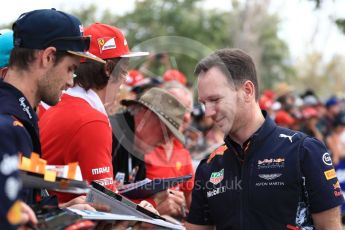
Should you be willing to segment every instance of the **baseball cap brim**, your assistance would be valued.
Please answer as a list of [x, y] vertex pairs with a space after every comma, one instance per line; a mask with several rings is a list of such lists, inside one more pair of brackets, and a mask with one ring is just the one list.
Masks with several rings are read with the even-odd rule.
[[98, 62], [105, 64], [107, 62], [102, 59], [94, 55], [89, 52], [84, 52], [72, 51], [68, 50], [67, 52], [74, 55], [85, 58]]
[[145, 56], [149, 55], [149, 52], [130, 52], [130, 53], [119, 56], [122, 57], [129, 57], [127, 58], [132, 57], [138, 57]]
[[144, 101], [138, 100], [124, 99], [119, 102], [123, 105], [126, 106], [127, 106], [135, 104], [139, 104], [146, 107], [147, 108], [151, 111], [155, 113], [158, 117], [166, 126], [172, 133], [181, 143], [185, 143], [185, 139], [183, 134], [170, 123], [166, 118], [156, 111], [156, 109], [152, 108], [146, 104]]

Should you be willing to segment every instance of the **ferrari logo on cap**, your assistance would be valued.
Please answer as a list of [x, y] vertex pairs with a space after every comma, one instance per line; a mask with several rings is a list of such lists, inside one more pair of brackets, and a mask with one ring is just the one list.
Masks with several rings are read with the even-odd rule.
[[103, 46], [105, 42], [103, 38], [99, 38], [98, 40], [98, 44], [101, 46]]
[[115, 38], [111, 38], [107, 37], [109, 38], [100, 38], [96, 41], [98, 41], [99, 48], [100, 50], [100, 54], [101, 53], [106, 50], [115, 49], [116, 49], [116, 45]]

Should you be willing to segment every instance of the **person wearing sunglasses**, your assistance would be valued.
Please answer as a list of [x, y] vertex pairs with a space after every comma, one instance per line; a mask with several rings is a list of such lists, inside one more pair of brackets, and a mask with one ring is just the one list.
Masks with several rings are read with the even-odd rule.
[[[13, 48], [10, 55], [4, 80], [0, 80], [0, 185], [0, 204], [0, 229], [16, 229], [20, 225], [37, 221], [35, 215], [27, 204], [33, 203], [36, 195], [34, 190], [23, 189], [18, 170], [18, 154], [28, 157], [34, 152], [40, 154], [41, 150], [37, 120], [34, 109], [41, 100], [50, 105], [54, 105], [60, 100], [61, 92], [72, 84], [72, 73], [77, 69], [81, 57], [90, 58], [96, 61], [104, 62], [103, 60], [87, 53], [89, 46], [90, 38], [83, 35], [83, 28], [79, 19], [69, 14], [53, 9], [36, 10], [22, 14], [13, 25]], [[0, 46], [3, 47], [2, 41]]]

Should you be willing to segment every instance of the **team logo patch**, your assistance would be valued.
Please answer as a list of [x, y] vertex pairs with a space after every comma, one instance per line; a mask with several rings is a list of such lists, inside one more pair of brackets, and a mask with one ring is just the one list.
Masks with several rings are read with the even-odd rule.
[[338, 191], [334, 191], [334, 195], [337, 197], [344, 195], [341, 193], [343, 192]]
[[334, 184], [333, 185], [334, 189], [341, 189], [339, 181], [338, 181]]
[[294, 134], [291, 136], [284, 134], [280, 134], [279, 137], [282, 138], [288, 138], [291, 143], [294, 142], [292, 140], [293, 136], [297, 134], [296, 132], [295, 134]]
[[97, 41], [99, 46], [100, 52], [101, 53], [106, 50], [113, 49], [117, 48], [116, 47], [116, 45], [115, 38], [111, 38], [107, 37], [109, 38], [99, 38]]
[[259, 174], [258, 176], [263, 179], [268, 180], [273, 180], [281, 176], [283, 174], [279, 173], [275, 173], [277, 174]]
[[273, 168], [284, 168], [285, 160], [284, 158], [272, 158], [268, 159], [258, 160], [258, 169]]
[[218, 172], [214, 172], [212, 173], [209, 181], [213, 184], [216, 185], [220, 183], [224, 178], [224, 169], [223, 169]]
[[327, 152], [323, 154], [322, 159], [325, 165], [331, 166], [332, 164], [332, 162], [330, 154]]
[[330, 170], [324, 171], [325, 176], [327, 180], [329, 180], [335, 178], [336, 178], [336, 173], [334, 169], [332, 169]]

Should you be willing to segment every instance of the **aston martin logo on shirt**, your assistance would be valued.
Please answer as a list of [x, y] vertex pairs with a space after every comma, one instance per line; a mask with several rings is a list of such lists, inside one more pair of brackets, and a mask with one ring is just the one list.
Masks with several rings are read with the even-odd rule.
[[268, 180], [273, 180], [281, 176], [283, 174], [279, 173], [275, 173], [273, 174], [259, 174], [258, 176], [263, 179]]

